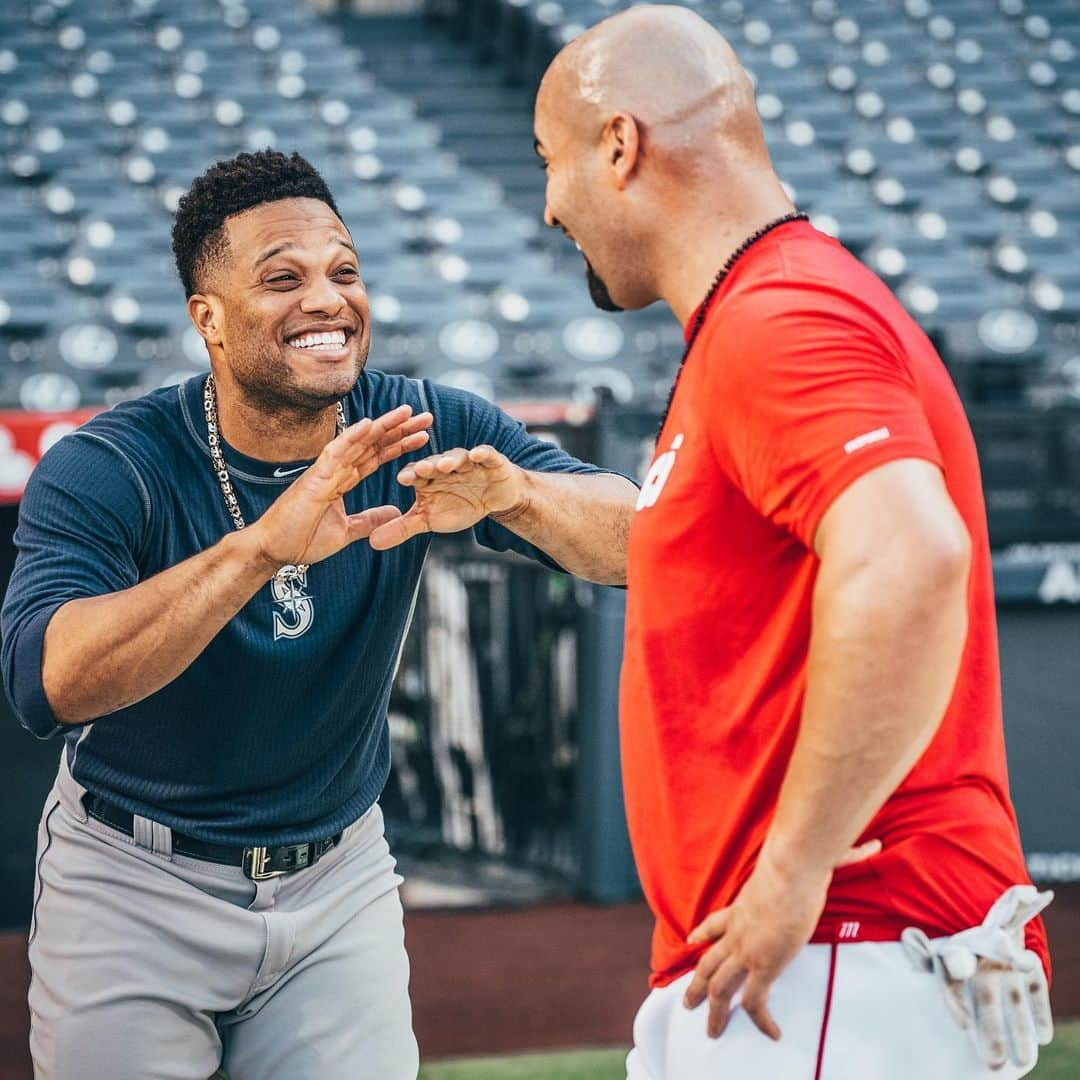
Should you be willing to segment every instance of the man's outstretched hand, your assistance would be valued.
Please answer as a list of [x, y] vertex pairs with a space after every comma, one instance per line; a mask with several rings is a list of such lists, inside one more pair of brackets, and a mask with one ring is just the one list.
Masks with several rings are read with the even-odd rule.
[[503, 516], [507, 521], [528, 507], [527, 474], [491, 446], [483, 445], [467, 450], [459, 447], [405, 466], [397, 478], [400, 484], [414, 488], [415, 502], [407, 513], [379, 525], [370, 535], [369, 542], [376, 550], [386, 550], [424, 532], [448, 533], [468, 529], [488, 515]]
[[249, 528], [257, 535], [261, 557], [273, 568], [286, 564], [315, 563], [336, 553], [350, 543], [368, 536], [377, 526], [401, 513], [393, 506], [374, 507], [351, 515], [345, 509], [343, 496], [385, 464], [426, 445], [433, 418], [429, 412], [413, 415], [410, 405], [400, 406], [375, 419], [363, 418], [328, 443], [314, 463]]

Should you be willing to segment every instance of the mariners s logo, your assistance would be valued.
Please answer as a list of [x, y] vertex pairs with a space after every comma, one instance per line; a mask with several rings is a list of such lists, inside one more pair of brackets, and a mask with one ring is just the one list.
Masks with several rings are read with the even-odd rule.
[[306, 593], [307, 570], [303, 570], [282, 580], [272, 579], [270, 583], [274, 603], [280, 606], [282, 610], [273, 612], [274, 639], [299, 637], [309, 629], [313, 621], [313, 602], [311, 596]]

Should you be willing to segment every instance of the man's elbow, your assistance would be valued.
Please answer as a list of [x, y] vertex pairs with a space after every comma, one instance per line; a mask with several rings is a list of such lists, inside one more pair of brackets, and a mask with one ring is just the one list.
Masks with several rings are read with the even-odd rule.
[[42, 696], [57, 725], [67, 727], [85, 723], [89, 717], [82, 714], [78, 697], [77, 684], [70, 680], [63, 679], [55, 669], [51, 669], [43, 665], [42, 676]]
[[907, 633], [923, 640], [928, 647], [947, 650], [961, 647], [967, 635], [969, 585], [972, 557], [972, 543], [967, 529], [957, 515], [956, 523], [914, 529], [904, 540], [903, 574], [891, 578], [888, 600], [890, 614], [884, 617], [893, 621], [897, 635]]
[[911, 521], [874, 550], [864, 548], [848, 560], [831, 564], [827, 557], [823, 562], [823, 573], [819, 581], [819, 600], [830, 606], [835, 603], [863, 619], [925, 623], [949, 614], [966, 616], [968, 586], [972, 557], [971, 538], [961, 518], [956, 516], [930, 521]]
[[919, 580], [927, 596], [943, 604], [949, 603], [966, 613], [968, 588], [972, 562], [972, 541], [966, 525], [957, 513], [949, 521], [937, 523], [931, 528], [923, 529], [915, 541], [918, 548]]
[[[41, 645], [40, 662], [40, 701], [35, 702], [36, 711], [47, 713], [56, 725], [65, 727], [83, 724], [92, 718], [86, 707], [85, 697], [89, 685], [88, 672], [80, 657], [71, 653], [68, 646], [71, 628], [78, 625], [77, 619], [72, 623], [72, 606], [79, 602], [72, 601], [56, 610], [46, 627]], [[31, 696], [36, 699], [39, 691], [31, 684]]]

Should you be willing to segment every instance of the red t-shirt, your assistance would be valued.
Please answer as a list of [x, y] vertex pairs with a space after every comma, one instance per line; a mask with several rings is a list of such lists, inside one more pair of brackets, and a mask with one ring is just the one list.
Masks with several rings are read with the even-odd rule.
[[[979, 923], [1007, 886], [1028, 882], [1007, 782], [990, 554], [976, 449], [958, 396], [933, 346], [880, 280], [830, 238], [801, 221], [776, 228], [744, 253], [719, 289], [683, 370], [630, 533], [625, 655], [621, 688], [622, 753], [628, 821], [643, 888], [657, 920], [652, 949], [652, 985], [664, 985], [692, 967], [701, 953], [684, 940], [705, 915], [729, 904], [747, 878], [764, 841], [798, 731], [806, 679], [812, 596], [818, 564], [812, 545], [817, 526], [833, 500], [860, 475], [897, 458], [919, 458], [937, 464], [973, 541], [968, 635], [952, 700], [931, 745], [859, 838], [882, 840], [882, 854], [835, 873], [815, 941], [895, 940], [909, 924], [940, 937]], [[1048, 964], [1044, 929], [1033, 921], [1027, 941]]]

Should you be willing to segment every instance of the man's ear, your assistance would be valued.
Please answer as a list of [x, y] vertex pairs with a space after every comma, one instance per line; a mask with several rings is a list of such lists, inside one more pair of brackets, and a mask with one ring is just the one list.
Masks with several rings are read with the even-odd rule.
[[623, 113], [617, 113], [608, 120], [603, 131], [602, 140], [606, 162], [613, 171], [616, 187], [621, 191], [631, 177], [638, 163], [641, 146], [641, 132], [638, 124], [633, 116]]
[[196, 330], [208, 345], [220, 346], [223, 341], [221, 311], [216, 298], [206, 294], [197, 293], [188, 298], [187, 307], [189, 316]]

